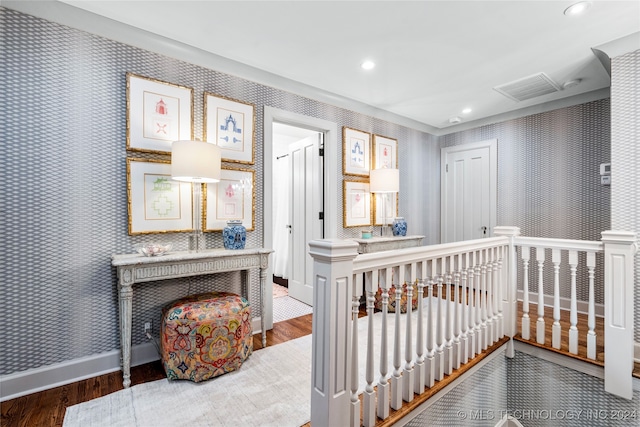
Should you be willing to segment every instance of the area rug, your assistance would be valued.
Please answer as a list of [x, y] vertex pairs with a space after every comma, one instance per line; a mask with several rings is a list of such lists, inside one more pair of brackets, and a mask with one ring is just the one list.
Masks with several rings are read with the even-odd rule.
[[288, 296], [288, 288], [275, 283], [273, 283], [273, 297], [274, 299], [282, 297]]
[[[120, 427], [203, 426], [301, 426], [310, 420], [311, 368], [311, 335], [303, 337], [255, 351], [243, 365], [241, 369], [201, 383], [161, 380], [145, 383], [67, 408], [63, 427]], [[359, 377], [360, 391], [365, 387], [366, 332], [368, 317], [361, 317], [358, 323], [359, 345]], [[379, 368], [381, 317], [379, 313], [374, 315], [374, 343], [375, 367]], [[395, 324], [395, 316], [389, 315], [387, 328], [391, 343]], [[388, 355], [389, 366], [387, 372], [393, 372], [393, 349], [390, 344]], [[404, 343], [404, 328], [407, 320], [401, 320], [401, 342]]]
[[313, 308], [310, 306], [288, 296], [273, 299], [273, 322], [275, 323], [313, 313]]

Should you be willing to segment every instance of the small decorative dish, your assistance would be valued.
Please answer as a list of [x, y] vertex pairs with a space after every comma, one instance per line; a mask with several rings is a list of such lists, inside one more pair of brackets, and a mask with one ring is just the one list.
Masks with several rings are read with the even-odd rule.
[[140, 254], [146, 256], [160, 256], [165, 254], [172, 249], [172, 243], [143, 243], [135, 245], [136, 251]]

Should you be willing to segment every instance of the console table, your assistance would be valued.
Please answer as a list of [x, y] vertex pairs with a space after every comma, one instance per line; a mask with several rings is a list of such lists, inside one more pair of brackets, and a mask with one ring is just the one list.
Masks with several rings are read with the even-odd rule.
[[242, 282], [241, 287], [243, 296], [249, 300], [249, 269], [259, 268], [260, 274], [260, 302], [262, 345], [266, 347], [266, 337], [264, 307], [264, 287], [269, 255], [274, 250], [261, 248], [250, 248], [241, 250], [211, 249], [198, 252], [185, 251], [181, 252], [171, 252], [165, 255], [156, 257], [148, 257], [136, 254], [112, 255], [112, 265], [117, 269], [119, 304], [119, 323], [121, 339], [123, 385], [126, 389], [131, 384], [130, 375], [131, 351], [133, 286], [137, 283], [193, 276], [235, 271], [241, 271]]
[[415, 247], [421, 246], [424, 236], [414, 235], [412, 236], [377, 237], [373, 237], [368, 239], [355, 238], [351, 239], [359, 244], [358, 253], [362, 254], [369, 253]]

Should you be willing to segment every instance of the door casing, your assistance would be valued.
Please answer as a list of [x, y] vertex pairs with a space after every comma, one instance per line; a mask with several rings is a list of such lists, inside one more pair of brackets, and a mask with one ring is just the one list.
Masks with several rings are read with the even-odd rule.
[[[263, 198], [264, 207], [263, 212], [263, 247], [272, 249], [273, 243], [272, 217], [273, 201], [273, 123], [277, 122], [315, 130], [324, 134], [324, 227], [325, 239], [337, 238], [338, 186], [338, 165], [341, 164], [338, 157], [338, 142], [340, 137], [337, 123], [267, 106], [264, 106], [263, 142], [264, 154]], [[262, 315], [266, 316], [265, 325], [267, 329], [273, 329], [273, 296], [270, 290], [272, 286], [273, 268], [269, 265], [266, 274], [264, 301], [265, 311]]]

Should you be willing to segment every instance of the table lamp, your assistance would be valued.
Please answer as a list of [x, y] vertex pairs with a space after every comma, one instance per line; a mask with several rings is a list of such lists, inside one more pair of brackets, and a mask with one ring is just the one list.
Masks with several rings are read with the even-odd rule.
[[220, 181], [221, 173], [221, 149], [216, 145], [202, 141], [182, 140], [172, 142], [171, 167], [171, 175], [173, 180], [192, 183], [193, 207], [192, 215], [193, 231], [189, 240], [189, 250], [200, 251], [204, 245], [204, 239], [202, 233], [202, 183], [216, 183]]
[[399, 192], [399, 169], [392, 169], [382, 168], [380, 169], [374, 169], [370, 171], [370, 192], [373, 193], [380, 194], [382, 197], [383, 223], [381, 229], [381, 237], [385, 236], [385, 226], [390, 225], [387, 221], [387, 209], [386, 205], [389, 194], [395, 193]]

